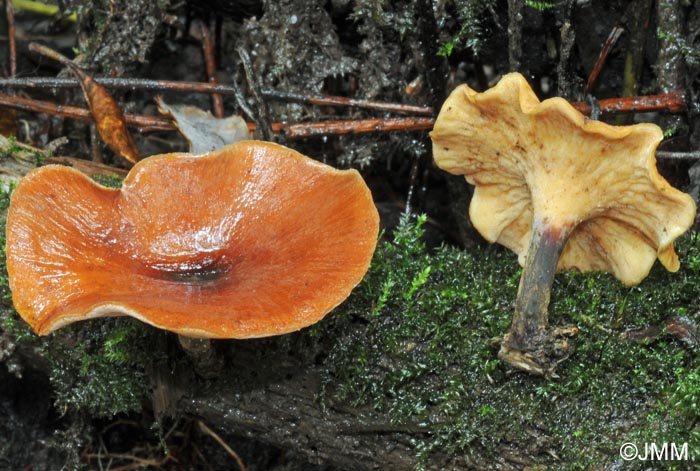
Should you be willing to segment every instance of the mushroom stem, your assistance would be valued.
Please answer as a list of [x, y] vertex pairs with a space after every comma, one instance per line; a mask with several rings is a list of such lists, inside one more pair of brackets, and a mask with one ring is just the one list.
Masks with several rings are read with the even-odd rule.
[[530, 339], [540, 334], [548, 327], [548, 310], [551, 288], [559, 259], [570, 233], [569, 231], [539, 223], [534, 223], [532, 235], [515, 302], [515, 311], [509, 339], [511, 346], [523, 349], [528, 345]]
[[182, 335], [178, 335], [178, 340], [181, 347], [188, 355], [192, 361], [196, 373], [205, 378], [213, 378], [218, 376], [222, 369], [224, 360], [222, 355], [215, 349], [211, 339], [205, 338], [194, 338]]
[[536, 219], [533, 223], [531, 239], [520, 282], [511, 329], [502, 342], [499, 357], [517, 368], [536, 374], [549, 375], [553, 373], [553, 367], [569, 354], [568, 343], [557, 338], [564, 334], [572, 333], [571, 329], [548, 332], [548, 310], [551, 288], [560, 256], [571, 232], [569, 228], [555, 227], [547, 223]]

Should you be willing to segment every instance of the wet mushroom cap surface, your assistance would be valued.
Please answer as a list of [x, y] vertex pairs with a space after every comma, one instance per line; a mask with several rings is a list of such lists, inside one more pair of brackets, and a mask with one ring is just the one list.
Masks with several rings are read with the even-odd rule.
[[356, 170], [336, 170], [282, 146], [261, 141], [243, 141], [206, 155], [170, 154], [151, 157], [136, 164], [119, 190], [104, 188], [77, 171], [66, 167], [48, 166], [37, 169], [24, 178], [13, 193], [7, 221], [7, 264], [13, 301], [19, 314], [41, 335], [72, 322], [107, 315], [130, 315], [155, 326], [188, 336], [218, 338], [244, 338], [283, 334], [313, 324], [345, 299], [367, 271], [377, 241], [378, 215], [369, 190]]
[[490, 242], [498, 242], [517, 253], [522, 265], [528, 250], [533, 223], [555, 227], [571, 233], [559, 262], [558, 269], [601, 270], [610, 272], [627, 285], [637, 284], [646, 276], [657, 257], [668, 270], [677, 271], [679, 264], [672, 242], [691, 226], [695, 213], [695, 205], [691, 197], [673, 188], [657, 171], [654, 153], [663, 136], [659, 126], [644, 123], [630, 126], [612, 126], [586, 118], [562, 98], [552, 98], [540, 102], [524, 78], [516, 73], [505, 75], [496, 86], [480, 94], [464, 84], [454, 90], [443, 106], [431, 134], [435, 161], [439, 167], [451, 173], [464, 176], [475, 188], [470, 208], [470, 217], [476, 229]]

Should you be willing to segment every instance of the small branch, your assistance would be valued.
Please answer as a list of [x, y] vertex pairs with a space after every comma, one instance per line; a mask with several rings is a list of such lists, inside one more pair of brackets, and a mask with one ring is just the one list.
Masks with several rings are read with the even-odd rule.
[[[103, 459], [115, 459], [131, 461], [138, 465], [138, 467], [145, 466], [150, 466], [159, 468], [171, 459], [169, 455], [160, 460], [148, 458], [143, 458], [135, 455], [119, 453], [88, 453], [83, 456], [89, 460], [96, 459], [96, 460]], [[135, 469], [134, 467], [129, 469]]]
[[[199, 20], [198, 22], [201, 34], [201, 40], [205, 62], [207, 79], [210, 84], [217, 85], [217, 78], [216, 73], [217, 67], [213, 43], [209, 29], [207, 25], [203, 21]], [[213, 115], [217, 118], [224, 118], [224, 114], [223, 99], [221, 93], [212, 93], [212, 105]]]
[[16, 77], [17, 67], [15, 20], [13, 4], [12, 0], [5, 0], [8, 29], [8, 40], [10, 72], [11, 77]]
[[205, 433], [212, 437], [234, 460], [241, 471], [247, 471], [243, 461], [237, 453], [217, 434], [201, 420], [198, 420], [197, 422], [200, 429]]
[[617, 42], [624, 30], [620, 25], [614, 26], [609, 35], [588, 78], [584, 91], [585, 95], [589, 94], [594, 87], [598, 77], [607, 58], [612, 48]]
[[[326, 135], [340, 135], [375, 132], [406, 131], [421, 131], [433, 129], [434, 119], [429, 117], [407, 117], [401, 118], [346, 120], [293, 124], [271, 123], [272, 132], [283, 133], [287, 139], [298, 139]], [[671, 113], [679, 113], [686, 110], [685, 96], [683, 90], [675, 93], [652, 96], [601, 100], [600, 106], [603, 113], [615, 114], [654, 111], [663, 111]], [[39, 112], [91, 122], [92, 118], [90, 111], [79, 107], [60, 105], [48, 102], [0, 94], [0, 105], [26, 111]], [[173, 131], [177, 129], [170, 119], [158, 116], [124, 115], [125, 121], [128, 126], [137, 128], [140, 132]], [[571, 103], [576, 109], [585, 114], [590, 112], [590, 106], [584, 102]], [[249, 130], [255, 131], [255, 124], [248, 123]], [[662, 158], [663, 152], [657, 152], [657, 156]]]
[[[687, 109], [687, 103], [684, 89], [676, 92], [656, 95], [605, 99], [599, 101], [600, 110], [602, 114], [609, 114], [613, 115], [656, 111], [670, 113], [684, 113]], [[590, 104], [583, 102], [576, 102], [571, 105], [584, 115], [589, 115], [591, 111]]]
[[252, 62], [246, 49], [240, 46], [237, 51], [241, 60], [247, 81], [249, 89], [252, 95], [257, 111], [255, 118], [256, 124], [260, 129], [263, 139], [269, 142], [273, 140], [269, 114], [261, 92], [262, 89], [260, 81], [254, 72]]
[[[309, 93], [300, 93], [274, 90], [270, 89], [262, 89], [261, 93], [265, 98], [286, 102], [296, 102], [313, 105], [326, 106], [343, 106], [376, 110], [376, 111], [406, 113], [424, 115], [433, 115], [433, 109], [429, 107], [409, 105], [397, 103], [363, 100], [337, 96], [331, 96]], [[96, 82], [107, 88], [195, 93], [206, 93], [235, 94], [240, 92], [237, 87], [230, 85], [214, 84], [199, 82], [173, 81], [127, 78], [95, 78]], [[38, 77], [35, 78], [0, 79], [0, 87], [37, 88], [67, 88], [79, 86], [78, 80], [66, 78]]]
[[341, 106], [363, 108], [386, 112], [393, 112], [423, 115], [433, 115], [433, 108], [429, 107], [377, 101], [371, 101], [335, 96], [330, 96], [315, 94], [305, 94], [272, 90], [263, 88], [262, 93], [265, 97], [282, 101], [291, 102], [297, 102], [314, 105], [329, 106]]
[[46, 159], [46, 163], [60, 165], [69, 166], [84, 173], [89, 176], [93, 176], [98, 175], [108, 177], [115, 176], [123, 178], [127, 175], [128, 171], [124, 169], [111, 166], [83, 159], [63, 156], [58, 156], [56, 157], [49, 157]]
[[[265, 97], [282, 101], [297, 102], [317, 105], [359, 107], [388, 112], [398, 112], [425, 115], [433, 115], [433, 108], [385, 102], [378, 102], [350, 99], [350, 98], [288, 92], [263, 89], [261, 93]], [[686, 98], [684, 89], [675, 92], [657, 95], [608, 99], [600, 100], [602, 114], [613, 114], [657, 111], [671, 113], [681, 113], [687, 110]], [[239, 90], [235, 87], [226, 85], [215, 85], [198, 82], [181, 82], [140, 79], [106, 78], [95, 78], [96, 82], [108, 88], [207, 93], [234, 94]], [[78, 86], [79, 82], [75, 79], [43, 78], [22, 78], [20, 79], [0, 79], [0, 87], [37, 88], [65, 88]], [[571, 103], [576, 109], [586, 115], [590, 113], [590, 106], [582, 102]]]
[[329, 134], [336, 135], [375, 132], [398, 131], [415, 131], [432, 129], [435, 119], [423, 117], [401, 118], [327, 121], [318, 123], [303, 123], [283, 126], [283, 132], [288, 139], [296, 139]]
[[571, 97], [573, 89], [572, 80], [572, 69], [571, 58], [576, 38], [575, 29], [572, 24], [573, 8], [576, 0], [567, 0], [562, 10], [563, 17], [561, 20], [559, 58], [557, 65], [557, 92], [558, 96], [567, 97]]
[[[332, 121], [319, 123], [304, 123], [289, 125], [278, 123], [271, 123], [272, 132], [283, 133], [288, 139], [298, 139], [321, 135], [335, 134], [340, 135], [354, 133], [361, 133], [391, 131], [410, 131], [431, 129], [434, 121], [430, 118], [419, 117], [415, 118], [400, 118]], [[86, 121], [92, 121], [92, 116], [89, 110], [73, 106], [59, 105], [49, 102], [30, 99], [0, 94], [0, 105], [31, 112], [38, 112]], [[137, 128], [141, 132], [172, 131], [177, 129], [169, 118], [157, 116], [125, 115], [125, 121], [128, 126]], [[248, 123], [249, 130], [255, 131], [255, 124]]]
[[688, 161], [700, 160], [700, 150], [693, 151], [684, 152], [666, 151], [656, 151], [656, 158], [664, 160], [690, 160]]
[[[65, 105], [59, 105], [49, 102], [18, 97], [11, 96], [4, 94], [0, 94], [0, 105], [31, 112], [38, 112], [75, 119], [86, 121], [93, 121], [92, 113], [86, 109], [78, 107]], [[128, 126], [138, 128], [141, 132], [170, 131], [176, 130], [176, 126], [167, 118], [154, 116], [124, 115], [125, 121]]]

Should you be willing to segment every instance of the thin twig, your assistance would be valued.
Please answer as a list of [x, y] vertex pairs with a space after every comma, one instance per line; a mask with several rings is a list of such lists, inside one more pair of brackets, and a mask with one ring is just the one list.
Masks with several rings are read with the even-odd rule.
[[[210, 84], [217, 85], [217, 78], [216, 74], [217, 66], [215, 56], [214, 47], [209, 28], [204, 21], [200, 20], [198, 22], [201, 35], [201, 40], [206, 70], [207, 79]], [[215, 93], [211, 95], [212, 101], [212, 107], [213, 115], [217, 118], [224, 118], [224, 114], [223, 99], [221, 93]]]
[[[602, 114], [624, 114], [646, 112], [659, 111], [669, 113], [681, 113], [687, 111], [687, 103], [684, 89], [676, 92], [647, 96], [638, 96], [606, 99], [600, 100], [598, 103]], [[576, 102], [570, 104], [584, 115], [589, 115], [591, 111], [590, 105], [585, 102]]]
[[241, 111], [246, 117], [252, 121], [254, 121], [256, 115], [252, 108], [251, 108], [241, 92], [237, 91], [234, 95], [237, 104]]
[[[349, 98], [345, 97], [323, 95], [311, 93], [300, 93], [274, 90], [270, 89], [262, 89], [261, 93], [265, 98], [287, 102], [295, 102], [313, 105], [326, 106], [344, 106], [368, 109], [385, 112], [393, 112], [424, 115], [433, 115], [433, 109], [429, 107]], [[107, 88], [139, 90], [185, 92], [190, 93], [208, 93], [233, 94], [240, 93], [239, 88], [233, 85], [214, 84], [200, 82], [174, 81], [129, 78], [95, 78], [96, 82]], [[80, 85], [76, 79], [69, 78], [37, 77], [35, 78], [0, 79], [0, 87], [37, 88], [65, 88], [74, 87]]]
[[[681, 113], [687, 111], [685, 90], [679, 90], [668, 94], [606, 99], [600, 100], [601, 111], [605, 114], [613, 114], [657, 111], [671, 113]], [[359, 107], [384, 111], [402, 112], [423, 115], [432, 115], [432, 108], [384, 102], [376, 102], [329, 96], [278, 91], [264, 89], [261, 94], [268, 98], [286, 101], [320, 105]], [[96, 82], [108, 88], [128, 89], [135, 90], [169, 91], [207, 93], [235, 94], [239, 89], [229, 85], [215, 85], [199, 82], [183, 82], [142, 79], [107, 78], [95, 78]], [[70, 78], [43, 78], [0, 79], [0, 87], [35, 88], [65, 88], [79, 86], [78, 80]], [[571, 103], [578, 110], [584, 114], [590, 113], [590, 106], [582, 102]]]
[[[665, 94], [600, 100], [601, 110], [604, 114], [612, 114], [657, 111], [671, 113], [683, 113], [686, 109], [685, 90], [680, 90], [675, 92]], [[283, 101], [297, 102], [320, 105], [359, 107], [384, 111], [390, 111], [429, 115], [433, 113], [432, 108], [384, 102], [376, 102], [329, 96], [278, 91], [263, 89], [262, 96]], [[109, 88], [207, 93], [235, 94], [238, 90], [236, 87], [227, 85], [215, 85], [199, 82], [180, 82], [143, 79], [103, 78], [96, 78], [97, 83]], [[0, 79], [0, 87], [37, 88], [65, 88], [79, 86], [78, 80], [70, 78], [45, 78]], [[590, 113], [590, 107], [582, 102], [571, 103], [576, 109], [585, 114]]]
[[430, 107], [410, 105], [406, 104], [363, 100], [344, 97], [320, 95], [318, 94], [304, 94], [266, 89], [262, 89], [262, 94], [267, 98], [290, 102], [298, 102], [315, 105], [330, 106], [341, 106], [363, 108], [386, 112], [393, 112], [422, 115], [432, 115], [434, 110]]
[[369, 119], [357, 120], [345, 120], [331, 121], [316, 123], [305, 123], [286, 125], [282, 128], [285, 137], [292, 139], [296, 139], [324, 135], [340, 135], [358, 133], [395, 131], [410, 131], [427, 130], [432, 129], [435, 119], [424, 117], [404, 118]]
[[221, 445], [224, 449], [236, 462], [241, 471], [246, 471], [246, 468], [242, 460], [238, 454], [217, 434], [201, 420], [196, 421], [202, 431], [210, 436]]
[[598, 77], [607, 58], [612, 48], [616, 43], [619, 38], [624, 31], [624, 28], [616, 24], [611, 31], [603, 47], [591, 72], [586, 83], [584, 90], [585, 95], [589, 94], [594, 87]]
[[16, 77], [17, 67], [16, 42], [15, 21], [13, 3], [11, 0], [5, 0], [8, 31], [9, 60], [10, 68], [10, 77]]
[[[75, 119], [86, 121], [93, 121], [92, 113], [86, 109], [78, 107], [66, 105], [57, 105], [50, 102], [11, 96], [4, 94], [0, 94], [0, 105], [27, 111], [38, 112]], [[167, 131], [177, 130], [170, 119], [164, 117], [152, 116], [130, 115], [124, 115], [125, 121], [128, 126], [137, 128], [142, 132]]]
[[[435, 119], [427, 117], [406, 117], [400, 118], [345, 120], [293, 124], [271, 123], [272, 131], [276, 133], [283, 133], [287, 139], [298, 139], [326, 135], [340, 135], [356, 133], [399, 131], [419, 131], [432, 129]], [[601, 100], [600, 105], [603, 112], [613, 114], [660, 110], [677, 113], [685, 110], [685, 100], [683, 92], [647, 97], [638, 97], [618, 99]], [[88, 121], [92, 120], [91, 114], [88, 110], [74, 106], [58, 105], [48, 102], [0, 94], [0, 105], [32, 112], [41, 112], [64, 117]], [[128, 126], [137, 128], [141, 132], [172, 131], [177, 129], [169, 118], [156, 116], [125, 115], [125, 121]], [[571, 104], [582, 112], [590, 111], [589, 105], [580, 102]], [[255, 124], [248, 123], [249, 130], [255, 131]]]
[[248, 84], [249, 89], [253, 97], [257, 111], [255, 118], [256, 125], [260, 128], [263, 139], [267, 141], [272, 141], [272, 133], [269, 116], [266, 104], [262, 96], [261, 90], [262, 88], [257, 76], [255, 75], [250, 57], [246, 49], [240, 46], [237, 50], [240, 57]]
[[656, 155], [657, 159], [670, 160], [700, 160], [700, 150], [696, 150], [694, 151], [681, 152], [673, 151], [656, 151]]
[[149, 466], [160, 467], [165, 463], [170, 460], [169, 455], [166, 455], [163, 459], [159, 460], [146, 458], [142, 458], [137, 456], [128, 454], [112, 453], [98, 453], [94, 454], [92, 453], [88, 453], [83, 456], [88, 459], [100, 459], [105, 458], [125, 460], [131, 461], [140, 464], [140, 466]]
[[420, 157], [414, 158], [411, 166], [410, 177], [410, 182], [406, 197], [405, 209], [404, 214], [408, 215], [412, 214], [413, 210], [412, 204], [412, 200], [415, 189], [420, 159]]

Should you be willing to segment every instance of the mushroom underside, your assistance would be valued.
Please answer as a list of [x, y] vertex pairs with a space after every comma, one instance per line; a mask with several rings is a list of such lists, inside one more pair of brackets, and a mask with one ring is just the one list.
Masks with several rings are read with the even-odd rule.
[[691, 197], [672, 187], [656, 170], [654, 152], [664, 135], [658, 126], [648, 123], [625, 126], [613, 126], [587, 119], [560, 97], [540, 101], [521, 74], [506, 74], [495, 87], [480, 93], [464, 85], [457, 87], [442, 106], [431, 135], [435, 162], [441, 168], [451, 173], [464, 176], [475, 188], [469, 212], [473, 225], [488, 241], [501, 243], [516, 252], [523, 269], [511, 330], [503, 339], [499, 356], [517, 368], [541, 375], [552, 375], [557, 364], [574, 351], [566, 338], [576, 332], [576, 328], [549, 329], [547, 310], [554, 273], [557, 269], [602, 270], [612, 273], [626, 285], [638, 284], [646, 277], [656, 259], [672, 272], [680, 267], [672, 242], [691, 226], [695, 215], [695, 204]]

